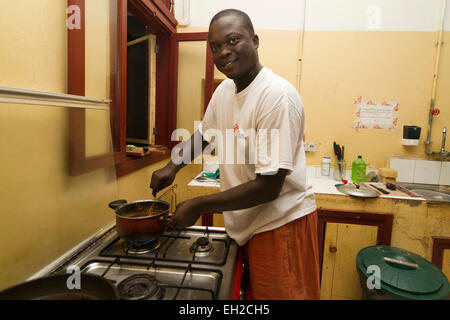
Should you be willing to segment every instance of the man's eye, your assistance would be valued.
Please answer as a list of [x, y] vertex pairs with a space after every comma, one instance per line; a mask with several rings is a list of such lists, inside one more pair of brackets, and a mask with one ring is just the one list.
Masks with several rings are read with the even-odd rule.
[[231, 44], [236, 44], [238, 42], [239, 38], [235, 37], [232, 37], [229, 42]]

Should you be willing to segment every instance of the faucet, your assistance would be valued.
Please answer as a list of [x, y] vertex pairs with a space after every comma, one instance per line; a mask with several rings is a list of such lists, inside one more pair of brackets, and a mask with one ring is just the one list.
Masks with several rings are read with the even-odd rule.
[[450, 153], [445, 151], [445, 145], [446, 139], [447, 129], [445, 126], [443, 129], [443, 133], [441, 149], [439, 153], [439, 155], [444, 156], [445, 158], [449, 157]]

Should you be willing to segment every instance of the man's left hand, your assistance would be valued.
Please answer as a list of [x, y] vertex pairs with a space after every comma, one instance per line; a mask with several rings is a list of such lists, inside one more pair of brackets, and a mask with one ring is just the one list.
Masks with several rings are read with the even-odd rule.
[[173, 214], [171, 219], [168, 222], [168, 228], [183, 228], [194, 225], [197, 221], [201, 215], [201, 211], [196, 207], [195, 203], [195, 199], [190, 199], [183, 202], [178, 205], [176, 210]]

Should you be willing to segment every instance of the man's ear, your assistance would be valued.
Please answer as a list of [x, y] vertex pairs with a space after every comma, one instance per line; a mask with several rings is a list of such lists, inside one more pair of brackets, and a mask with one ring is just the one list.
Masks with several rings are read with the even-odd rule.
[[253, 38], [253, 41], [255, 49], [258, 49], [259, 47], [259, 39], [258, 35], [255, 34]]

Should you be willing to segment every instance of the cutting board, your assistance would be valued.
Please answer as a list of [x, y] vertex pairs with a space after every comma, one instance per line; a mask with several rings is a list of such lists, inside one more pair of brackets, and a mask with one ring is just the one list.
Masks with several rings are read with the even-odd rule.
[[136, 149], [132, 150], [128, 150], [126, 151], [126, 155], [130, 157], [140, 157], [151, 154], [165, 154], [165, 147], [163, 146], [150, 146], [148, 147], [140, 147]]

